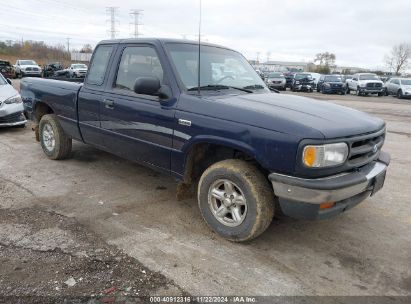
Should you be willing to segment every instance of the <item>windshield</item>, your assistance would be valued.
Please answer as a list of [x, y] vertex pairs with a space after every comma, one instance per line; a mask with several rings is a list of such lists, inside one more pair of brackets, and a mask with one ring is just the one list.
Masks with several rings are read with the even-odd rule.
[[296, 74], [295, 77], [295, 79], [305, 79], [305, 78], [309, 80], [313, 79], [311, 78], [313, 77], [309, 74]]
[[[200, 87], [215, 86], [216, 88], [224, 86], [251, 89], [261, 89], [268, 90], [264, 82], [244, 57], [237, 52], [222, 48], [209, 46], [201, 46]], [[169, 43], [166, 47], [170, 55], [175, 68], [181, 81], [188, 90], [198, 87], [198, 45], [193, 44]]]
[[75, 69], [85, 69], [88, 67], [86, 65], [82, 64], [75, 64], [71, 66]]
[[10, 66], [10, 63], [8, 61], [4, 61], [0, 60], [0, 66]]
[[35, 61], [29, 60], [23, 60], [19, 61], [20, 65], [37, 65]]
[[339, 76], [326, 76], [325, 79], [325, 81], [332, 82], [341, 82], [342, 80], [343, 79]]
[[402, 81], [401, 79], [401, 84], [404, 85], [411, 85], [411, 79], [403, 79]]
[[377, 75], [373, 74], [363, 74], [365, 75], [360, 75], [360, 80], [380, 80]]
[[282, 78], [285, 76], [281, 73], [270, 73], [268, 77], [271, 78]]
[[8, 84], [8, 83], [1, 73], [0, 74], [0, 85], [4, 85]]

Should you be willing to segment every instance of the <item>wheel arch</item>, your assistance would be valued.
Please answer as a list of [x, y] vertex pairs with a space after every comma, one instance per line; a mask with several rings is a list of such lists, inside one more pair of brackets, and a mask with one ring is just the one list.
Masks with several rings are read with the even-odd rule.
[[192, 141], [184, 147], [183, 152], [185, 156], [184, 165], [183, 182], [189, 184], [190, 184], [199, 179], [202, 173], [211, 165], [219, 161], [227, 159], [241, 159], [255, 163], [260, 170], [264, 170], [262, 164], [262, 160], [258, 158], [257, 154], [253, 147], [250, 146], [245, 143], [229, 139], [211, 136], [211, 137], [200, 136]]
[[45, 115], [47, 114], [51, 114], [55, 113], [51, 106], [48, 104], [42, 101], [40, 101], [35, 103], [33, 111], [35, 120], [38, 122], [40, 122], [41, 118]]

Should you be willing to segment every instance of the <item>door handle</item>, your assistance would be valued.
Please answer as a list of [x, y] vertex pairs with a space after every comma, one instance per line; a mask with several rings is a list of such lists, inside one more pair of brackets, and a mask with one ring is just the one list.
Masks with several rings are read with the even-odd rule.
[[105, 108], [112, 109], [114, 109], [114, 101], [109, 99], [104, 99], [103, 103], [105, 104]]

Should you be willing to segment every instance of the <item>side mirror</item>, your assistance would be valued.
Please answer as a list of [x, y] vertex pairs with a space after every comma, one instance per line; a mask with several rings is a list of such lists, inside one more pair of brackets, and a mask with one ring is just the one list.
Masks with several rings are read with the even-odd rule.
[[6, 81], [11, 85], [12, 85], [12, 81], [8, 78], [6, 78]]
[[151, 95], [157, 95], [159, 90], [161, 87], [160, 80], [156, 77], [138, 77], [135, 82], [134, 87], [134, 92], [138, 94]]

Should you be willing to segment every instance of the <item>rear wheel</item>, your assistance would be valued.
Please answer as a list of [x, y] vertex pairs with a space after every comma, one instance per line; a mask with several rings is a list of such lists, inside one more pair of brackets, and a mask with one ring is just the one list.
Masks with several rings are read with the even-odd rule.
[[273, 191], [266, 177], [253, 165], [245, 161], [232, 159], [218, 162], [209, 167], [202, 175], [198, 187], [198, 201], [200, 210], [203, 217], [209, 227], [221, 236], [229, 240], [238, 242], [247, 241], [255, 238], [265, 231], [271, 223], [274, 213], [274, 196]]
[[70, 155], [72, 147], [72, 139], [66, 135], [59, 122], [55, 114], [47, 114], [42, 117], [39, 124], [40, 137], [40, 141], [42, 148], [44, 152], [49, 158], [54, 160], [65, 159]]

